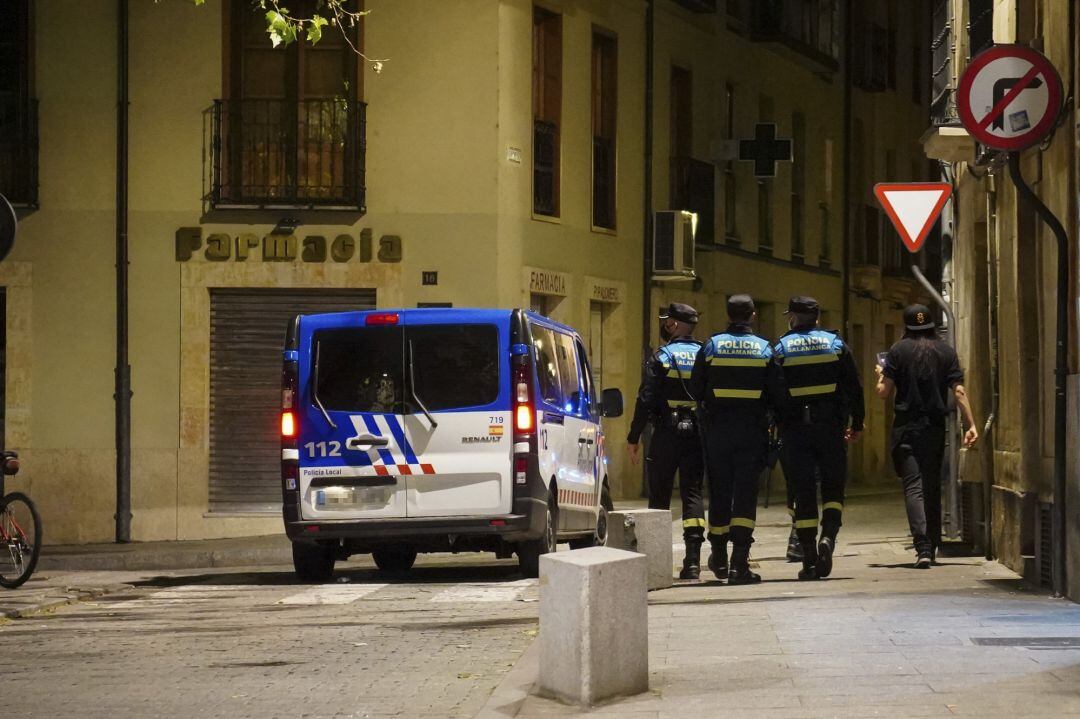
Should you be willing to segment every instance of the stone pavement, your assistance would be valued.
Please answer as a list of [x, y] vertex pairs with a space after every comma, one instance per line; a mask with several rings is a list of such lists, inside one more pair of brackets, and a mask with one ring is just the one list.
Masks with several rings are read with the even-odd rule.
[[914, 570], [899, 493], [850, 499], [832, 578], [810, 583], [795, 580], [797, 566], [783, 560], [788, 525], [782, 507], [762, 512], [753, 556], [765, 581], [758, 586], [730, 587], [709, 580], [650, 593], [650, 693], [605, 704], [586, 712], [535, 696], [509, 701], [502, 686], [503, 716], [595, 715], [629, 717], [723, 716], [738, 717], [923, 717], [965, 715], [996, 717], [1080, 716], [1080, 606], [1023, 586], [1013, 572], [979, 557], [945, 557], [931, 570]]

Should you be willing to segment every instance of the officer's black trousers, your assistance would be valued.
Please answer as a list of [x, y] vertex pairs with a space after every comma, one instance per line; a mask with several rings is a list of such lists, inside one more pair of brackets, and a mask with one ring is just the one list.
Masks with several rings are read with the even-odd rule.
[[703, 540], [705, 523], [702, 497], [704, 463], [701, 442], [698, 433], [680, 434], [674, 428], [660, 427], [654, 431], [647, 460], [647, 468], [649, 499], [649, 508], [669, 510], [676, 470], [679, 474], [684, 538], [699, 542]]
[[782, 467], [785, 481], [786, 499], [786, 505], [788, 513], [794, 523], [795, 511], [795, 500], [796, 494], [794, 476], [791, 467], [790, 453], [785, 444], [782, 443], [779, 456], [779, 462]]
[[917, 551], [927, 551], [932, 546], [939, 546], [941, 541], [941, 474], [944, 452], [946, 428], [943, 420], [936, 421], [925, 417], [907, 423], [893, 426], [891, 451], [894, 467], [903, 484], [910, 529]]
[[711, 541], [725, 541], [729, 537], [734, 545], [751, 545], [756, 519], [759, 479], [765, 466], [768, 449], [768, 429], [765, 417], [733, 411], [711, 415], [705, 420], [704, 434], [710, 494], [709, 511], [709, 536]]
[[782, 435], [787, 451], [796, 494], [796, 530], [801, 543], [812, 544], [815, 540], [818, 524], [817, 492], [815, 470], [820, 473], [822, 510], [820, 522], [823, 536], [834, 540], [841, 525], [847, 475], [847, 450], [844, 434], [845, 426], [837, 419], [823, 419], [808, 424], [787, 422], [782, 428]]

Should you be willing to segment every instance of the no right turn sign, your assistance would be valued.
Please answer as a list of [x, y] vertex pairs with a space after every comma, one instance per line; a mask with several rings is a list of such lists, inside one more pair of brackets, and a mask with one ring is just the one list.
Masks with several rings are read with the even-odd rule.
[[1060, 76], [1047, 58], [1037, 51], [1022, 45], [997, 45], [973, 58], [961, 77], [957, 93], [957, 110], [963, 125], [975, 139], [984, 145], [997, 150], [1016, 151], [1035, 145], [1053, 130], [1061, 109], [1062, 87]]

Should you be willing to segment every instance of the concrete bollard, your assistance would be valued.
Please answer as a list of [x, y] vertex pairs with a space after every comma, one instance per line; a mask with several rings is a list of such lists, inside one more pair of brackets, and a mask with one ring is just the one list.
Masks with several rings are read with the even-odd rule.
[[608, 537], [607, 546], [646, 555], [648, 566], [648, 590], [667, 588], [673, 586], [673, 560], [671, 518], [670, 512], [665, 510], [642, 509], [610, 512], [608, 516]]
[[539, 693], [575, 704], [588, 705], [616, 696], [648, 691], [648, 629], [646, 581], [647, 561], [642, 555], [606, 547], [593, 548], [542, 555], [540, 562], [540, 656]]

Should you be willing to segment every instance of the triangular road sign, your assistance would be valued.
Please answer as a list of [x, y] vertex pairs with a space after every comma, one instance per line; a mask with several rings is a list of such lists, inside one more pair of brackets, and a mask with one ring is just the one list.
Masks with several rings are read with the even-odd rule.
[[914, 253], [919, 251], [952, 192], [952, 186], [948, 183], [880, 183], [874, 186], [874, 193], [900, 236], [909, 252]]

